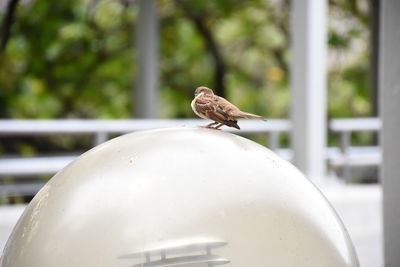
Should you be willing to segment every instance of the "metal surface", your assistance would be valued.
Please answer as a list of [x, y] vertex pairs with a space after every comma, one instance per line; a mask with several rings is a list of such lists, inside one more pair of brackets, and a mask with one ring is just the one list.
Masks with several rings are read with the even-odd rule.
[[143, 262], [143, 258], [121, 258], [121, 256], [157, 248], [174, 247], [189, 240], [194, 243], [204, 240], [227, 242], [226, 246], [214, 248], [211, 254], [230, 261], [226, 266], [244, 267], [271, 266], [358, 266], [356, 255], [348, 235], [337, 215], [323, 196], [296, 168], [264, 147], [239, 136], [216, 130], [182, 127], [133, 133], [112, 140], [94, 148], [81, 156], [53, 177], [50, 181], [34, 198], [17, 224], [6, 246], [0, 267], [19, 266], [41, 267], [54, 266], [132, 266]]
[[381, 1], [381, 19], [380, 52], [379, 80], [380, 92], [380, 114], [382, 117], [382, 129], [381, 133], [382, 145], [382, 166], [381, 179], [383, 187], [384, 255], [385, 266], [390, 267], [400, 266], [400, 169], [400, 121], [399, 117], [400, 111], [400, 55], [399, 51], [400, 43], [400, 1], [392, 0]]
[[297, 0], [291, 2], [291, 57], [290, 73], [292, 105], [291, 110], [291, 118], [293, 123], [292, 140], [292, 147], [294, 151], [294, 164], [308, 176], [313, 182], [321, 182], [326, 173], [325, 155], [326, 139], [326, 88], [327, 28], [326, 24], [327, 16], [327, 0]]
[[159, 47], [158, 28], [158, 16], [155, 0], [138, 0], [137, 2], [139, 9], [139, 11], [135, 35], [136, 49], [136, 60], [137, 64], [136, 69], [135, 85], [134, 112], [135, 116], [141, 118], [153, 118], [158, 116], [158, 86], [159, 66], [158, 51]]

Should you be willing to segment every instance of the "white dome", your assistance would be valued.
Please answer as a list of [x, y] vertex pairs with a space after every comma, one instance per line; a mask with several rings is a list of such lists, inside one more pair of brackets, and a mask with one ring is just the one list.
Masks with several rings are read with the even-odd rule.
[[357, 259], [349, 237], [340, 220], [322, 194], [293, 166], [266, 148], [242, 137], [221, 131], [207, 129], [182, 127], [138, 132], [121, 136], [96, 147], [81, 156], [54, 176], [34, 198], [20, 219], [7, 243], [0, 266], [5, 267], [28, 267], [149, 266], [212, 266], [220, 264], [232, 267], [298, 266], [317, 267], [358, 266]]

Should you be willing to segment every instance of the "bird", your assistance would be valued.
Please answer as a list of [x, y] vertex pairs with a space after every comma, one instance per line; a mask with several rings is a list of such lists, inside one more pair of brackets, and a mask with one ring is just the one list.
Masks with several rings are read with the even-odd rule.
[[239, 130], [238, 120], [244, 118], [254, 118], [266, 120], [263, 117], [258, 115], [241, 111], [241, 110], [227, 100], [222, 97], [215, 95], [212, 89], [204, 86], [196, 87], [195, 96], [191, 104], [192, 109], [196, 115], [204, 119], [215, 121], [203, 127], [205, 128], [218, 129], [224, 125], [235, 128]]

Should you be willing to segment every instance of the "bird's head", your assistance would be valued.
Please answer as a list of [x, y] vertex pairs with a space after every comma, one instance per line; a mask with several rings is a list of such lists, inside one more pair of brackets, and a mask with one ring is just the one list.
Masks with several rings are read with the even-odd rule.
[[201, 86], [202, 87], [197, 87], [195, 91], [195, 96], [197, 96], [202, 93], [204, 94], [202, 95], [212, 95], [214, 94], [212, 90], [213, 89], [211, 89], [207, 87]]

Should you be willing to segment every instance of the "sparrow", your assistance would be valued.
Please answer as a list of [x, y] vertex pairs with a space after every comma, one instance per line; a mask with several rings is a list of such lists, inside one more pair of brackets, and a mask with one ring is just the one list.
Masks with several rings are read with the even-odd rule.
[[219, 128], [224, 125], [238, 129], [241, 129], [237, 123], [238, 119], [247, 118], [254, 118], [265, 119], [258, 115], [245, 112], [242, 111], [234, 105], [222, 97], [215, 95], [212, 89], [202, 86], [195, 89], [195, 97], [191, 103], [192, 109], [196, 115], [204, 119], [215, 121], [209, 124], [204, 128], [220, 129]]

